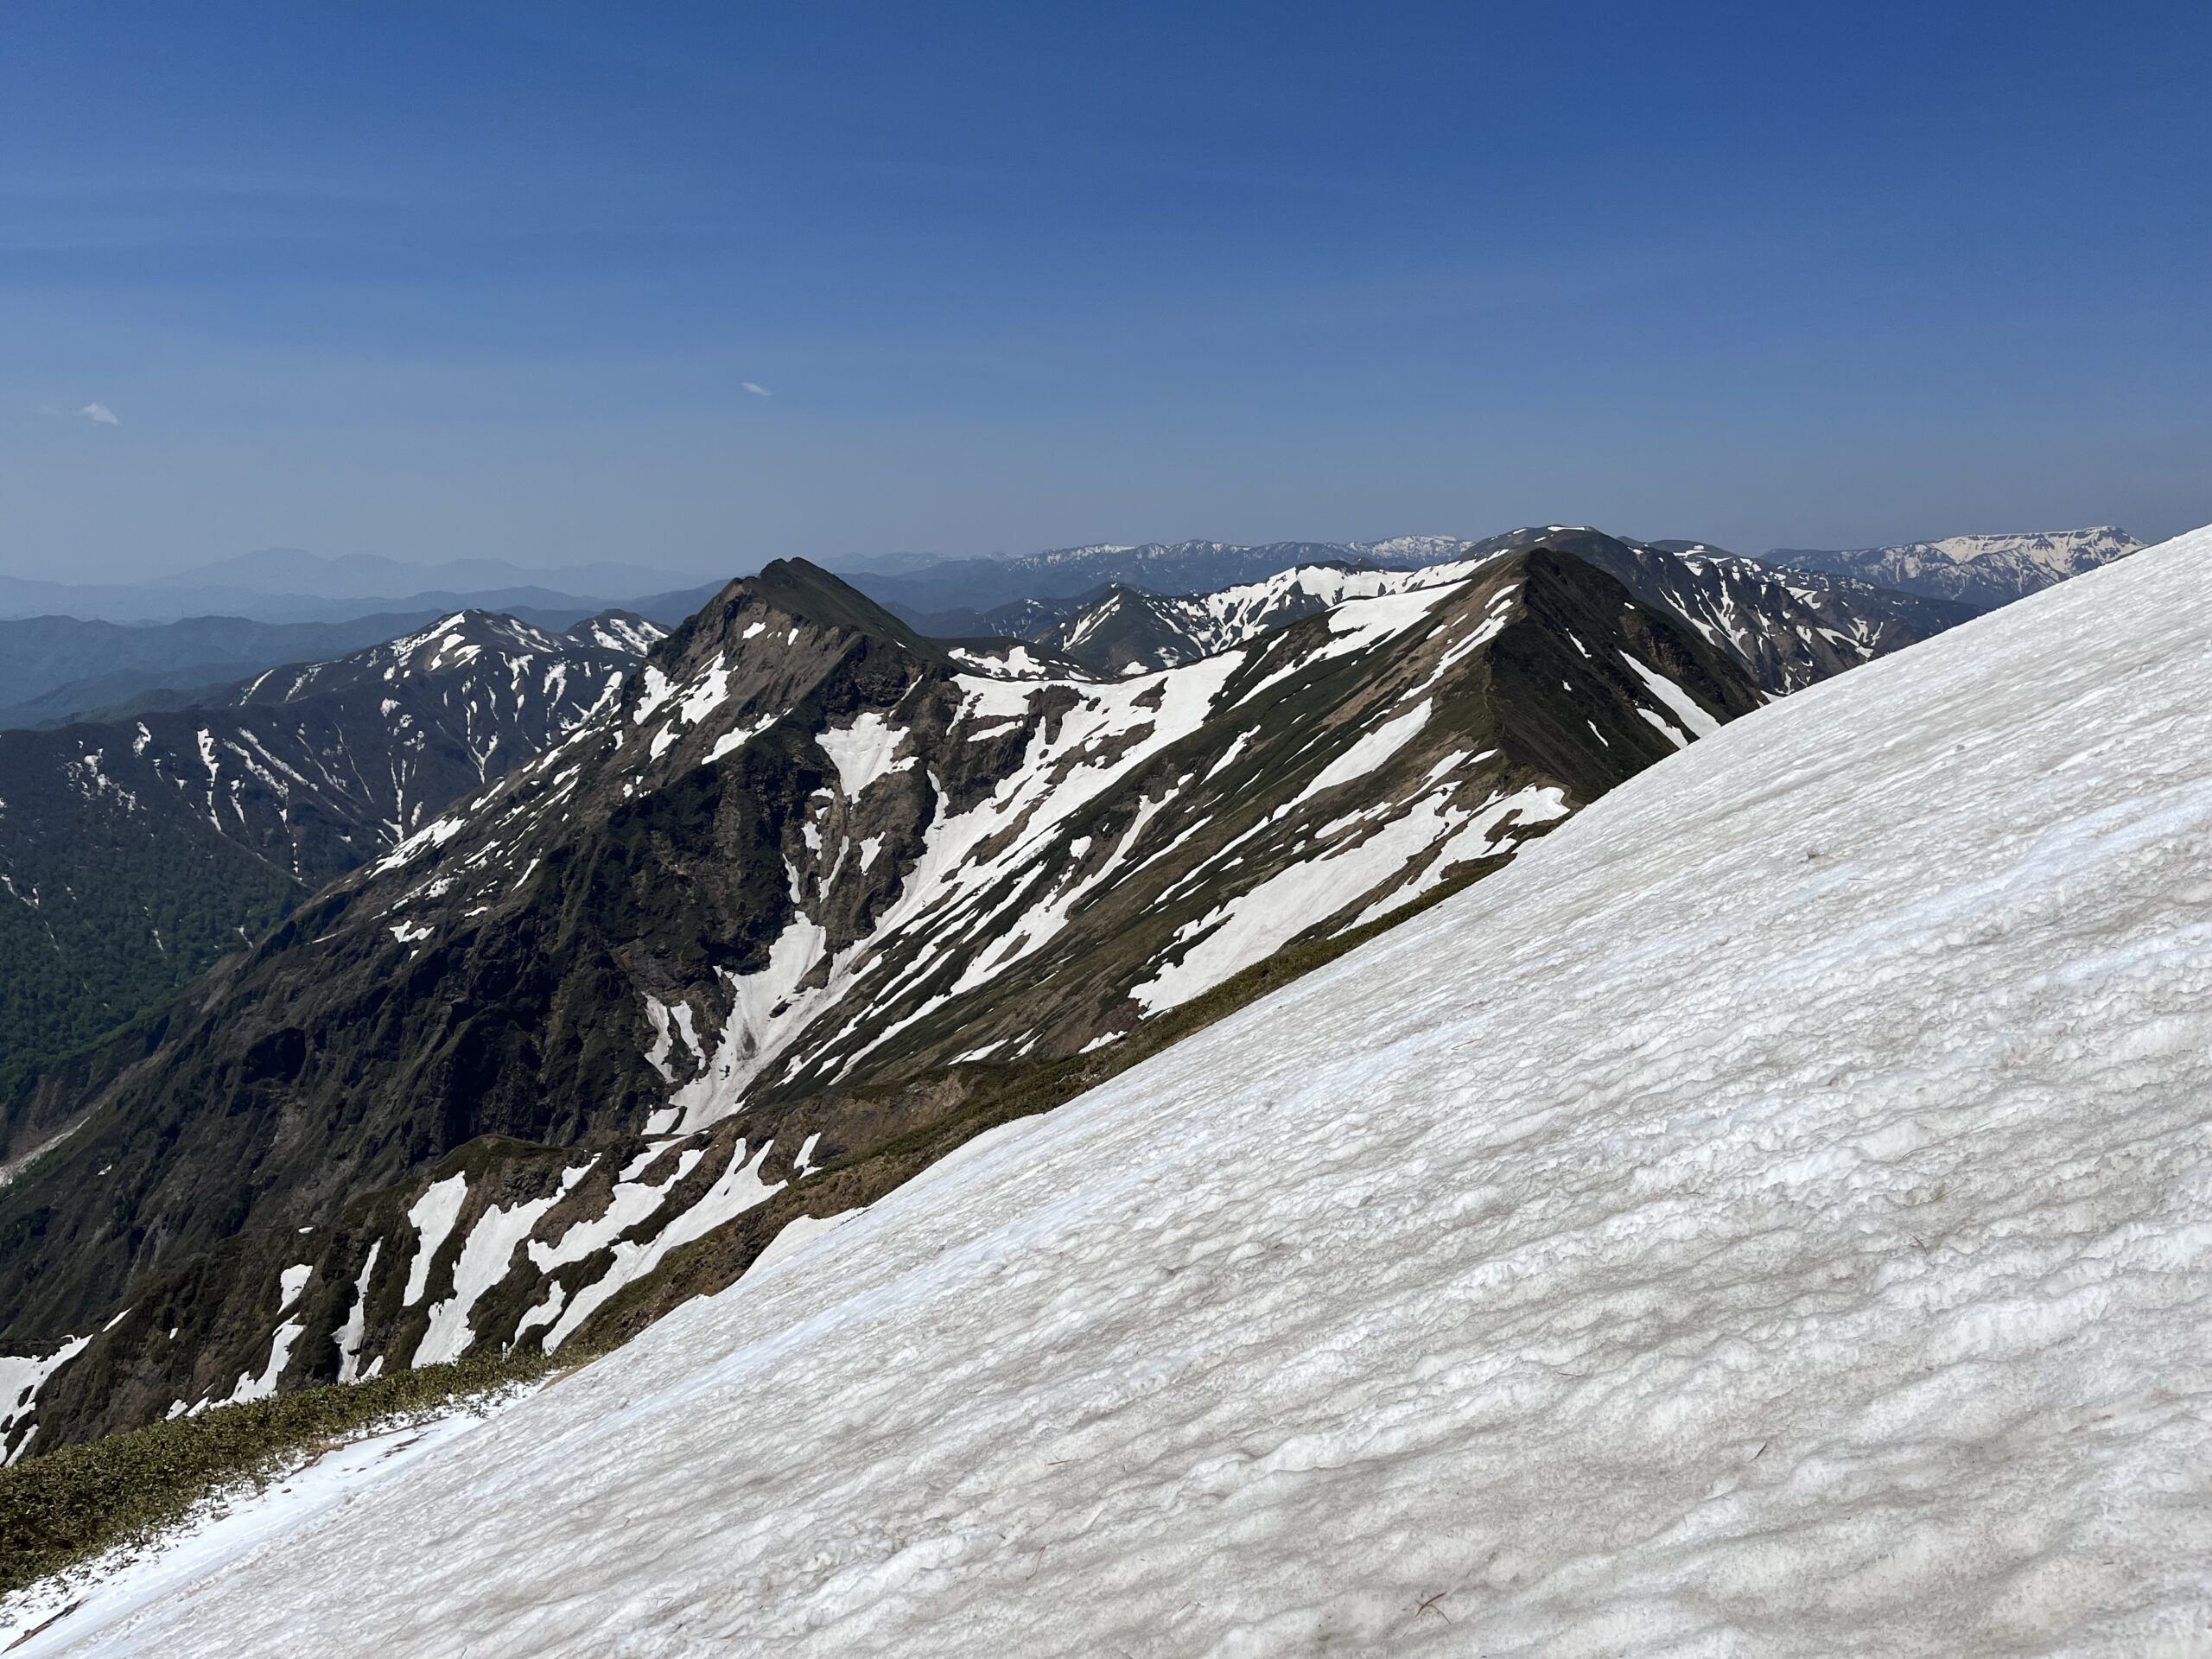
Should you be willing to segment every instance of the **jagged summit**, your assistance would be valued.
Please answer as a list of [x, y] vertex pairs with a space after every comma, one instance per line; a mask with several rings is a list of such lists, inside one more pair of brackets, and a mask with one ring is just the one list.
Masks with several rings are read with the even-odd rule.
[[950, 661], [941, 644], [925, 638], [843, 578], [805, 559], [773, 560], [755, 575], [734, 579], [672, 634], [664, 650], [672, 659], [689, 660], [702, 653], [735, 648], [759, 621], [761, 609], [772, 610], [792, 620], [823, 629], [842, 630], [898, 647], [919, 661], [942, 664]]

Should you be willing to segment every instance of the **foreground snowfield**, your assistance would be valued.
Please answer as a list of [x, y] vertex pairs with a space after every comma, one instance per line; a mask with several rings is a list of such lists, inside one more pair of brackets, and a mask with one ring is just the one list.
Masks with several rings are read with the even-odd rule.
[[2212, 536], [2200, 531], [1732, 724], [1608, 797], [1489, 881], [1067, 1108], [898, 1194], [201, 1586], [75, 1649], [105, 1654], [687, 1655], [2191, 1653], [2212, 1651]]
[[480, 1426], [483, 1415], [512, 1404], [511, 1397], [484, 1400], [429, 1420], [350, 1442], [257, 1490], [245, 1482], [149, 1547], [118, 1548], [67, 1573], [52, 1577], [0, 1599], [0, 1650], [13, 1659], [39, 1659], [64, 1651], [91, 1633], [129, 1620], [143, 1608], [210, 1581], [269, 1541], [300, 1527]]

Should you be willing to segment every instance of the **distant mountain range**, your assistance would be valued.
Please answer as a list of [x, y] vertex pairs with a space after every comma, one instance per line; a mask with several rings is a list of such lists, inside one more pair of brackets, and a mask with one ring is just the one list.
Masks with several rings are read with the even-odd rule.
[[293, 549], [271, 548], [238, 556], [138, 584], [149, 590], [219, 587], [257, 593], [339, 599], [400, 599], [419, 592], [491, 590], [537, 587], [579, 594], [610, 594], [628, 596], [690, 585], [696, 580], [675, 572], [605, 561], [555, 569], [525, 568], [501, 559], [472, 558], [435, 563], [416, 563], [372, 555], [323, 556]]
[[1162, 594], [1116, 583], [1081, 599], [1020, 600], [988, 613], [957, 613], [912, 619], [931, 628], [950, 624], [972, 639], [1007, 638], [1036, 647], [1040, 659], [1101, 676], [1128, 674], [1192, 662], [1352, 598], [1410, 591], [1458, 581], [1471, 569], [1501, 554], [1540, 544], [1574, 554], [1608, 573], [1645, 601], [1673, 610], [1732, 657], [1769, 693], [1792, 690], [1955, 626], [1974, 613], [1965, 605], [1895, 592], [1849, 578], [1776, 569], [1691, 542], [1661, 545], [1628, 542], [1592, 530], [1529, 527], [1475, 543], [1449, 543], [1453, 558], [1391, 569], [1363, 558], [1301, 565], [1215, 593]]
[[848, 574], [852, 584], [904, 617], [929, 617], [934, 628], [949, 634], [961, 631], [957, 613], [980, 613], [1020, 600], [1079, 597], [1116, 583], [1162, 595], [1210, 592], [1265, 578], [1296, 567], [1338, 563], [1379, 568], [1408, 568], [1453, 559], [1475, 544], [1459, 537], [1421, 536], [1371, 543], [1283, 542], [1253, 546], [1205, 541], [1127, 545], [1101, 544], [1057, 550], [1017, 558], [950, 560], [893, 572], [855, 568]]
[[718, 585], [673, 572], [607, 562], [552, 569], [533, 569], [493, 559], [470, 559], [435, 564], [414, 563], [370, 555], [326, 556], [289, 549], [269, 549], [137, 582], [88, 584], [0, 576], [0, 619], [59, 616], [136, 625], [216, 616], [276, 623], [343, 622], [380, 612], [442, 613], [469, 608], [569, 614], [571, 620], [620, 603], [646, 615], [664, 611], [671, 594], [689, 596], [684, 615]]
[[[1592, 533], [1586, 526], [1545, 525], [1479, 539], [1414, 535], [1367, 543], [1287, 542], [1249, 545], [1206, 541], [1072, 547], [1018, 558], [916, 562], [912, 556], [850, 573], [853, 583], [927, 634], [944, 638], [1004, 632], [1007, 608], [1027, 601], [1081, 601], [1116, 586], [1166, 597], [1211, 593], [1310, 566], [1340, 565], [1354, 569], [1408, 569], [1452, 562], [1510, 543]], [[2141, 544], [2126, 532], [2108, 528], [1958, 538], [1850, 552], [1781, 548], [1750, 562], [1843, 578], [1983, 611], [2133, 550]], [[1704, 543], [1662, 541], [1637, 545], [1737, 558]]]
[[1963, 604], [1979, 613], [2141, 550], [2145, 544], [2122, 529], [2101, 526], [2063, 531], [1958, 536], [1936, 541], [1850, 550], [1778, 549], [1766, 556], [1766, 563], [1856, 579], [1905, 592]]
[[[400, 612], [376, 611], [339, 622], [271, 623], [233, 616], [201, 616], [165, 624], [133, 625], [58, 616], [0, 621], [0, 728], [49, 727], [76, 720], [181, 707], [219, 695], [220, 688], [282, 664], [323, 660], [427, 628], [441, 618], [475, 607], [447, 605]], [[715, 588], [650, 596], [625, 609], [666, 630], [690, 616]], [[605, 607], [585, 607], [579, 601], [549, 609], [524, 606], [499, 613], [556, 635], [583, 626]]]

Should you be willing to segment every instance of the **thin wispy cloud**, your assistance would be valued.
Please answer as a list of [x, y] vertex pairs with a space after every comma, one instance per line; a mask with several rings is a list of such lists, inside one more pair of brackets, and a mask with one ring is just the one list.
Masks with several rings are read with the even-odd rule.
[[773, 395], [769, 390], [756, 383], [748, 380], [741, 383], [744, 391], [753, 395], [765, 398], [770, 397]]
[[77, 412], [94, 423], [111, 425], [120, 425], [119, 418], [105, 404], [95, 401], [85, 405]]

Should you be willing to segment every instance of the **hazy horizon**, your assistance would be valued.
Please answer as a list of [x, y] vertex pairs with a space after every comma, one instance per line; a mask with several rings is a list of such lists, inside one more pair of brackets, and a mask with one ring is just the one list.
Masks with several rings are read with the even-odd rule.
[[[468, 554], [439, 561], [367, 554], [329, 555], [306, 549], [271, 546], [217, 560], [116, 582], [35, 574], [16, 579], [53, 582], [69, 588], [235, 586], [241, 590], [282, 596], [295, 592], [271, 577], [226, 569], [260, 558], [281, 556], [341, 568], [350, 560], [365, 559], [425, 574], [422, 590], [390, 589], [391, 598], [410, 598], [442, 588], [462, 593], [499, 587], [503, 575], [518, 582], [573, 575], [582, 577], [602, 569], [622, 569], [643, 576], [664, 576], [671, 588], [749, 575], [769, 558], [791, 556], [773, 554], [727, 569], [687, 571], [629, 560], [582, 560], [568, 564], [536, 564]], [[829, 569], [864, 572], [879, 564], [893, 569], [975, 560], [997, 562], [1077, 548], [1205, 543], [1251, 546], [1268, 543], [1231, 543], [1222, 537], [1152, 537], [1146, 543], [1065, 543], [1052, 547], [945, 554], [914, 550], [898, 550], [884, 554], [805, 556]], [[1359, 546], [1427, 536], [1461, 536], [1469, 540], [1533, 526], [1510, 525], [1477, 534], [1452, 531], [1399, 532], [1395, 535], [1337, 537], [1294, 537], [1274, 539], [1282, 542]], [[1710, 537], [1628, 535], [1628, 539], [1647, 543], [1703, 540], [1729, 551], [1758, 556], [1790, 549], [1730, 547]], [[645, 590], [634, 588], [615, 595], [606, 584], [579, 581], [569, 590], [579, 597], [633, 597]], [[2093, 525], [2014, 526], [1996, 534], [2055, 532], [2097, 527]], [[372, 592], [332, 589], [327, 597], [373, 598]], [[466, 581], [433, 582], [429, 578], [465, 572]], [[475, 571], [471, 566], [504, 566], [501, 571]], [[320, 590], [302, 587], [297, 594], [307, 597]], [[1933, 541], [1942, 537], [1912, 537], [1909, 541]]]
[[270, 546], [434, 564], [481, 556], [539, 570], [608, 560], [708, 578], [791, 554], [833, 565], [909, 552], [987, 557], [1100, 542], [1354, 540], [1563, 522], [1759, 551], [2115, 524], [2153, 542], [2212, 518], [2212, 322], [2203, 302], [2212, 140], [2196, 112], [2212, 15], [2180, 10], [2117, 26], [2084, 5], [1598, 8], [1488, 16], [1450, 6], [908, 10], [856, 5], [745, 16], [716, 7], [317, 10], [28, 4], [0, 13], [0, 487], [10, 505], [0, 574], [90, 583], [161, 576]]

